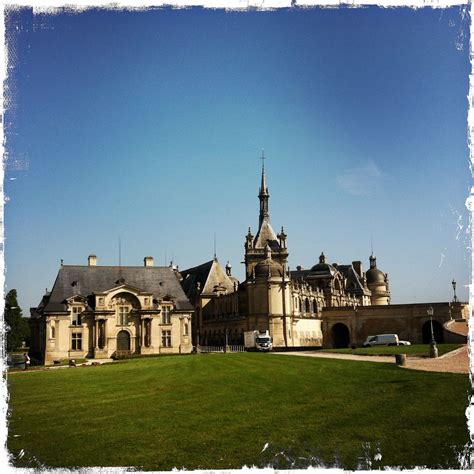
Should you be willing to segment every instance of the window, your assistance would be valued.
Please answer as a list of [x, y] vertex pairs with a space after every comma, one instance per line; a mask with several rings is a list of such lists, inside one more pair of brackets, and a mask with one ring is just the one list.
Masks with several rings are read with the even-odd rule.
[[144, 328], [145, 330], [145, 336], [144, 341], [145, 347], [150, 347], [151, 343], [151, 320], [147, 319], [145, 322]]
[[74, 306], [72, 308], [72, 325], [74, 326], [78, 326], [82, 324], [81, 318], [81, 314], [83, 310], [83, 308], [82, 307]]
[[171, 331], [169, 330], [165, 330], [163, 331], [162, 332], [162, 346], [165, 347], [171, 347]]
[[119, 306], [118, 309], [117, 320], [117, 324], [120, 325], [127, 325], [128, 323], [129, 306]]
[[162, 306], [162, 324], [170, 324], [171, 322], [170, 318], [171, 314], [171, 306]]
[[184, 335], [187, 336], [188, 336], [189, 329], [188, 328], [188, 323], [186, 322], [184, 326]]
[[51, 326], [51, 339], [55, 339], [55, 326]]
[[73, 333], [72, 336], [72, 350], [82, 350], [82, 333]]
[[104, 320], [100, 320], [98, 326], [99, 335], [98, 340], [98, 345], [99, 349], [103, 349], [105, 346], [105, 322]]

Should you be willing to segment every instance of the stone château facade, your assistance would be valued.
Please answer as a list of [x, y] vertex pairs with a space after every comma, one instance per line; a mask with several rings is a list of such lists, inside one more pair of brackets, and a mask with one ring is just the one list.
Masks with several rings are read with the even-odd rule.
[[52, 291], [45, 294], [37, 308], [31, 308], [32, 344], [30, 350], [32, 356], [48, 364], [60, 359], [91, 358], [104, 358], [133, 354], [157, 354], [188, 353], [192, 350], [191, 327], [193, 309], [181, 287], [177, 273], [174, 269], [166, 267], [154, 267], [152, 257], [144, 258], [144, 267], [98, 266], [96, 256], [89, 256], [87, 266], [61, 265]]
[[370, 269], [365, 273], [359, 260], [347, 265], [328, 264], [323, 253], [319, 256], [319, 262], [308, 271], [299, 267], [294, 271], [289, 271], [287, 238], [283, 226], [277, 235], [271, 227], [269, 209], [269, 194], [264, 166], [262, 165], [261, 183], [258, 196], [260, 205], [258, 229], [254, 237], [249, 227], [245, 240], [245, 261], [246, 279], [240, 284], [231, 274], [231, 266], [227, 264], [224, 271], [217, 259], [181, 272], [183, 288], [196, 310], [193, 331], [195, 344], [207, 345], [242, 344], [244, 331], [256, 329], [270, 331], [276, 348], [319, 346], [323, 345], [322, 320], [324, 308], [389, 305], [390, 301], [388, 276], [377, 268], [375, 256], [370, 256]]
[[259, 194], [259, 220], [256, 235], [249, 228], [245, 238], [245, 280], [241, 283], [233, 276], [229, 262], [223, 269], [217, 258], [180, 272], [174, 267], [154, 267], [152, 257], [144, 257], [144, 267], [97, 266], [95, 256], [90, 256], [88, 266], [62, 265], [51, 292], [45, 294], [39, 306], [31, 309], [32, 355], [48, 363], [65, 358], [107, 358], [115, 355], [188, 353], [204, 345], [243, 345], [245, 330], [269, 330], [275, 349], [322, 347], [346, 347], [350, 345], [361, 345], [369, 334], [396, 333], [403, 339], [426, 343], [431, 339], [431, 324], [427, 309], [434, 307], [433, 328], [437, 341], [465, 342], [465, 335], [461, 337], [452, 329], [465, 324], [468, 316], [467, 305], [456, 301], [444, 303], [391, 305], [388, 276], [377, 267], [376, 259], [372, 254], [369, 258], [369, 269], [364, 272], [361, 260], [356, 260], [349, 264], [328, 263], [323, 252], [308, 271], [299, 266], [294, 270], [289, 269], [287, 236], [282, 226], [277, 235], [270, 224], [269, 199], [265, 170], [263, 164]]
[[229, 262], [223, 269], [217, 259], [181, 272], [183, 288], [194, 307], [193, 340], [196, 345], [222, 345], [243, 344], [243, 332], [250, 330], [268, 330], [273, 338], [274, 348], [343, 347], [362, 344], [368, 335], [384, 333], [397, 333], [401, 338], [420, 343], [428, 343], [431, 337], [430, 320], [427, 311], [430, 306], [434, 307], [433, 326], [437, 342], [465, 342], [466, 338], [452, 330], [457, 320], [465, 325], [468, 316], [467, 305], [459, 302], [394, 305], [390, 304], [390, 292], [388, 276], [378, 268], [375, 256], [369, 256], [369, 269], [364, 272], [361, 260], [344, 265], [327, 263], [324, 253], [320, 254], [319, 261], [308, 270], [298, 267], [294, 270], [289, 270], [287, 236], [282, 227], [277, 235], [271, 227], [269, 209], [269, 193], [263, 164], [258, 198], [260, 207], [258, 228], [255, 236], [249, 227], [245, 240], [245, 280], [240, 283], [232, 276]]

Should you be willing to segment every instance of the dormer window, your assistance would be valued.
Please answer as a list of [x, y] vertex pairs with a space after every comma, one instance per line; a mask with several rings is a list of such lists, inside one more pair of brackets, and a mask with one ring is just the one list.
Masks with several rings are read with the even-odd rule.
[[82, 323], [81, 312], [82, 314], [83, 308], [79, 306], [73, 306], [72, 309], [72, 317], [71, 324], [74, 326], [80, 326]]

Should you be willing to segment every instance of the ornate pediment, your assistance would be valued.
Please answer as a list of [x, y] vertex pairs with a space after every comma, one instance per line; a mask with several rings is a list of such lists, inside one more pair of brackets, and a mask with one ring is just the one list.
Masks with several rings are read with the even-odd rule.
[[81, 295], [77, 294], [65, 299], [66, 303], [70, 305], [75, 303], [76, 304], [87, 304], [87, 298]]
[[105, 295], [122, 290], [120, 291], [128, 292], [137, 295], [146, 295], [151, 297], [152, 293], [144, 291], [141, 289], [128, 284], [121, 284], [117, 286], [104, 291], [99, 294], [104, 295]]

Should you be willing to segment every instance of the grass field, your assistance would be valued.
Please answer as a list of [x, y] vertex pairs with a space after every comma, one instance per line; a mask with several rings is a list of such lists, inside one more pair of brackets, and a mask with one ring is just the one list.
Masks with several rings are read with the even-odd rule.
[[[325, 349], [321, 351], [347, 354], [362, 355], [384, 355], [407, 354], [407, 356], [429, 357], [429, 352], [430, 348], [429, 344], [416, 344], [408, 346], [384, 346], [364, 348], [362, 347], [354, 349], [349, 348], [333, 349]], [[437, 344], [438, 354], [440, 356], [448, 352], [452, 351], [461, 347], [461, 344]]]
[[403, 370], [394, 364], [346, 361], [265, 354], [240, 353], [236, 354], [204, 354], [131, 360], [100, 366], [12, 373], [7, 378], [11, 394], [8, 445], [15, 467], [133, 466], [146, 470], [239, 468], [244, 465], [285, 469], [321, 465], [351, 468], [391, 466], [459, 467], [458, 455], [469, 440], [464, 413], [468, 402], [469, 381], [466, 375]]

